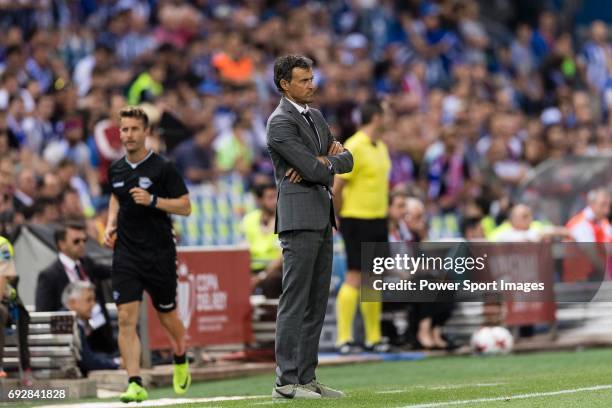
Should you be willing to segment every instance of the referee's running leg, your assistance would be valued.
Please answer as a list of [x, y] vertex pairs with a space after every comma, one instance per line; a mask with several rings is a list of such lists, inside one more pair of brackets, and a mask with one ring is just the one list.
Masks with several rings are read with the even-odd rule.
[[[137, 331], [137, 326], [141, 302], [134, 301], [118, 305], [118, 312], [119, 330], [118, 341], [120, 350], [129, 378], [128, 390], [120, 396], [122, 402], [141, 401], [148, 399], [148, 395], [143, 385], [140, 375], [140, 366], [141, 346]], [[182, 322], [178, 317], [176, 309], [166, 312], [157, 310], [157, 315], [162, 325], [168, 334], [171, 341], [174, 357], [174, 370], [173, 383], [175, 394], [185, 394], [191, 382], [188, 363], [186, 357], [185, 330]]]
[[175, 394], [185, 394], [191, 382], [188, 362], [186, 358], [185, 328], [178, 316], [176, 308], [176, 292], [177, 285], [175, 267], [175, 254], [170, 254], [157, 259], [167, 258], [167, 262], [160, 262], [154, 265], [115, 262], [112, 277], [113, 290], [118, 309], [119, 331], [118, 341], [120, 350], [129, 378], [128, 390], [120, 396], [122, 402], [143, 401], [148, 397], [140, 376], [140, 364], [141, 346], [137, 331], [137, 326], [143, 291], [148, 291], [160, 322], [169, 336], [174, 354], [174, 368], [173, 383]]

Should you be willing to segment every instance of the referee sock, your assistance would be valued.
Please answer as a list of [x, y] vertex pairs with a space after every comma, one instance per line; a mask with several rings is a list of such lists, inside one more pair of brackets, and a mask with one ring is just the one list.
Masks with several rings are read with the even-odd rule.
[[381, 342], [381, 326], [382, 304], [381, 302], [361, 302], [360, 308], [364, 323], [366, 342], [371, 345]]
[[179, 356], [175, 354], [173, 360], [174, 360], [174, 364], [184, 364], [186, 361], [186, 353], [183, 353], [183, 354]]
[[359, 290], [356, 288], [346, 283], [343, 283], [338, 293], [336, 301], [337, 333], [337, 345], [341, 345], [353, 341], [353, 322], [359, 300]]
[[128, 383], [132, 383], [133, 382], [137, 384], [141, 387], [143, 387], [142, 378], [139, 376], [131, 376], [133, 377], [129, 377], [129, 379]]

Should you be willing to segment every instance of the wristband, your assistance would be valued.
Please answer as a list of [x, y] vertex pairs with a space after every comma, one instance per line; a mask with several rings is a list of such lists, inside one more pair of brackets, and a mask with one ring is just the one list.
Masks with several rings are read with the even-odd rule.
[[156, 208], [157, 204], [157, 195], [153, 194], [151, 196], [151, 200], [149, 206], [149, 207]]

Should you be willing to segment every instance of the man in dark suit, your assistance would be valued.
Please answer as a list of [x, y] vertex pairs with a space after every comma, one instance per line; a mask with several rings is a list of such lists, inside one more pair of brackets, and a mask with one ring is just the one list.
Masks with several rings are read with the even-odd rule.
[[279, 235], [283, 252], [282, 292], [278, 309], [275, 348], [277, 365], [275, 386], [272, 394], [274, 398], [304, 398], [343, 397], [343, 393], [319, 383], [316, 378], [315, 371], [318, 361], [318, 345], [328, 300], [332, 266], [332, 227], [335, 223], [331, 192], [334, 175], [351, 171], [353, 166], [352, 154], [335, 141], [324, 118], [318, 110], [310, 108], [308, 104], [313, 102], [314, 90], [312, 61], [302, 56], [289, 55], [277, 58], [274, 68], [274, 83], [283, 97], [267, 122], [267, 138], [268, 148], [274, 166], [278, 195], [275, 230]]
[[36, 288], [35, 303], [37, 311], [58, 311], [62, 309], [62, 292], [69, 283], [79, 281], [88, 281], [95, 285], [96, 289], [97, 304], [94, 308], [90, 322], [93, 331], [89, 339], [90, 346], [93, 350], [109, 353], [115, 352], [117, 348], [116, 342], [113, 337], [109, 316], [105, 304], [101, 281], [110, 278], [110, 268], [95, 263], [85, 256], [85, 246], [87, 237], [83, 223], [71, 221], [61, 225], [55, 232], [55, 241], [59, 253], [58, 259], [39, 274]]

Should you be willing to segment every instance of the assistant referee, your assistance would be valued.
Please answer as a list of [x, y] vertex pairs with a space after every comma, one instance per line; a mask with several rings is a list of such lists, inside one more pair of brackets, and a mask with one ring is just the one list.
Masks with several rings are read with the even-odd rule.
[[188, 192], [183, 180], [173, 164], [145, 147], [145, 141], [149, 131], [148, 117], [144, 111], [137, 107], [125, 107], [120, 112], [120, 138], [127, 155], [113, 163], [109, 168], [108, 177], [112, 190], [104, 242], [109, 246], [114, 246], [112, 276], [113, 296], [118, 308], [119, 333], [118, 340], [120, 350], [129, 378], [128, 389], [120, 396], [121, 402], [142, 401], [149, 398], [140, 378], [140, 343], [136, 329], [144, 289], [149, 293], [161, 324], [169, 334], [174, 352], [174, 391], [178, 394], [184, 394], [192, 381], [185, 355], [185, 329], [176, 312], [177, 264], [176, 247], [170, 214], [189, 216], [191, 209]]
[[[388, 208], [388, 188], [391, 163], [387, 147], [381, 139], [384, 122], [384, 111], [379, 101], [369, 101], [361, 107], [362, 127], [344, 143], [346, 148], [353, 153], [354, 169], [349, 173], [337, 175], [334, 181], [334, 207], [340, 211], [340, 230], [345, 243], [348, 265], [348, 269], [345, 280], [338, 293], [336, 303], [337, 327], [337, 349], [342, 354], [351, 353], [353, 344], [353, 322], [359, 298], [359, 289], [361, 282], [361, 242], [388, 242], [387, 212]], [[382, 306], [380, 302], [361, 302], [360, 307], [365, 329], [365, 348], [370, 351], [381, 352], [388, 351], [389, 346], [381, 341], [381, 322]]]

